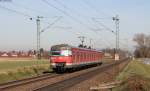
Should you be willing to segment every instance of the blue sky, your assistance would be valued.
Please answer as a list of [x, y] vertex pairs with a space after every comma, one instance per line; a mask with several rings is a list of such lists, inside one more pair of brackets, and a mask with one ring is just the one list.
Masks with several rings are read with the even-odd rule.
[[[120, 47], [124, 49], [133, 49], [135, 44], [132, 40], [134, 34], [138, 33], [142, 33], [149, 34], [150, 26], [149, 27], [150, 21], [150, 1], [148, 0], [45, 0], [57, 8], [62, 10], [63, 12], [59, 11], [53, 7], [52, 7], [45, 3], [41, 0], [11, 0], [11, 2], [0, 2], [0, 16], [0, 41], [1, 45], [0, 46], [0, 50], [21, 50], [36, 49], [36, 22], [33, 18], [33, 20], [28, 19], [31, 17], [36, 18], [38, 15], [46, 18], [41, 19], [41, 30], [49, 25], [48, 23], [52, 23], [59, 17], [63, 17], [47, 30], [41, 34], [41, 47], [48, 50], [50, 46], [56, 44], [65, 43], [70, 44], [76, 46], [80, 43], [78, 36], [85, 36], [86, 38], [85, 43], [89, 45], [89, 39], [91, 38], [93, 39], [92, 43], [94, 47], [99, 48], [104, 48], [108, 47], [113, 48], [115, 47], [115, 35], [101, 26], [101, 25], [93, 21], [93, 17], [97, 21], [103, 24], [113, 30], [115, 30], [115, 25], [111, 18], [117, 14], [119, 15], [120, 21]], [[13, 10], [26, 14], [31, 16], [30, 17], [19, 14], [12, 11]], [[9, 8], [11, 10], [7, 10], [1, 7]], [[63, 13], [64, 11], [67, 15]]]

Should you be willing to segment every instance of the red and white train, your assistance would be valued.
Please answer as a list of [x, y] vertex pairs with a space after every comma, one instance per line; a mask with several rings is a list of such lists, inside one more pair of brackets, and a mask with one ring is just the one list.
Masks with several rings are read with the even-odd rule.
[[81, 67], [89, 65], [100, 64], [102, 63], [103, 53], [100, 51], [95, 50], [91, 49], [83, 48], [75, 47], [65, 44], [61, 44], [59, 45], [55, 45], [51, 47], [51, 54], [50, 58], [51, 66], [52, 67], [54, 71], [59, 72], [57, 71], [62, 71], [67, 69], [67, 70]]

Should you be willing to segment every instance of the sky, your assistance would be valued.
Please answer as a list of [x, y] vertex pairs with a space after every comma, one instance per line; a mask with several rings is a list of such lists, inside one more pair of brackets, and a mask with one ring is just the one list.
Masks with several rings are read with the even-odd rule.
[[[36, 49], [36, 37], [37, 27], [36, 22], [37, 16], [42, 16], [40, 23], [40, 30], [47, 28], [44, 32], [41, 33], [41, 47], [47, 50], [49, 50], [52, 45], [64, 43], [76, 46], [80, 43], [79, 36], [85, 36], [85, 44], [90, 45], [89, 39], [92, 39], [92, 46], [96, 48], [115, 48], [115, 34], [110, 31], [111, 30], [115, 31], [115, 23], [111, 18], [119, 14], [120, 24], [119, 22], [120, 30], [120, 48], [124, 49], [133, 50], [135, 45], [132, 39], [136, 33], [142, 33], [149, 34], [150, 26], [149, 27], [150, 21], [150, 1], [148, 0], [0, 0], [0, 50], [23, 50]], [[46, 27], [52, 25], [48, 28]], [[106, 27], [101, 26], [105, 25]], [[32, 20], [29, 19], [32, 18]]]

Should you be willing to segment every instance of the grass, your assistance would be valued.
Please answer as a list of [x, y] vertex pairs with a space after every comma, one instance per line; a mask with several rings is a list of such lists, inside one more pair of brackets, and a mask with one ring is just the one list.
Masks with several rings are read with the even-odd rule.
[[117, 80], [122, 80], [127, 78], [128, 77], [137, 74], [135, 75], [140, 75], [146, 78], [150, 78], [150, 65], [148, 65], [136, 60], [132, 61], [128, 64], [128, 66], [122, 71], [124, 72], [121, 72], [117, 78]]
[[49, 60], [41, 59], [43, 60], [30, 59], [26, 59], [14, 60], [8, 59], [10, 60], [0, 61], [0, 83], [8, 82], [10, 81], [17, 80], [30, 77], [39, 75], [43, 73], [45, 71], [51, 71], [49, 64]]
[[[147, 83], [148, 88], [150, 85], [150, 65], [145, 64], [138, 60], [133, 60], [135, 61], [131, 61], [123, 71], [123, 72], [120, 73], [119, 76], [117, 76], [116, 80], [125, 81], [131, 77], [135, 76], [139, 76], [143, 79], [147, 79], [148, 85]], [[125, 87], [125, 84], [124, 86], [120, 86], [120, 87], [114, 89], [113, 91], [124, 91], [120, 89], [124, 88], [128, 88], [126, 87], [127, 85], [127, 83]], [[140, 78], [139, 80], [141, 80]]]
[[36, 65], [49, 64], [49, 61], [44, 59], [40, 60], [32, 59], [33, 60], [28, 61], [30, 60], [19, 60], [21, 61], [17, 60], [18, 61], [13, 60], [1, 61], [0, 62], [0, 73], [12, 70], [24, 67]]

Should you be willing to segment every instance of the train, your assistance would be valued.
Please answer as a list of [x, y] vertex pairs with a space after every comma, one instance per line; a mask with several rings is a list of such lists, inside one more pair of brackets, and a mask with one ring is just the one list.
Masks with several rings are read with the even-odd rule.
[[52, 69], [56, 72], [63, 72], [63, 71], [75, 69], [87, 66], [93, 65], [97, 65], [102, 64], [103, 53], [104, 52], [93, 49], [90, 49], [86, 48], [76, 47], [66, 44], [58, 44], [60, 45], [55, 45], [51, 47], [50, 52], [50, 62]]

